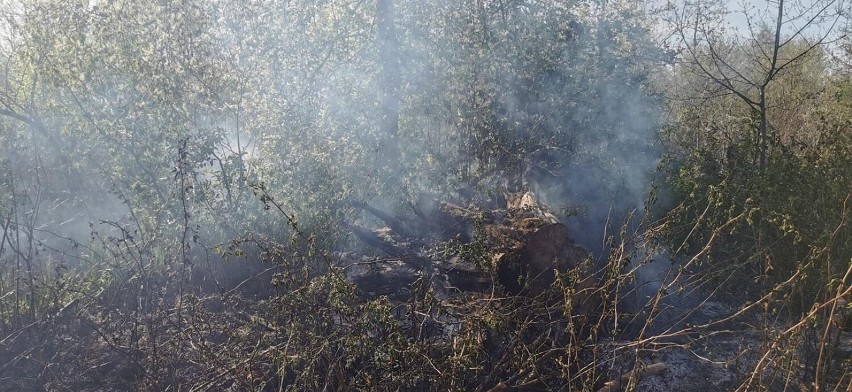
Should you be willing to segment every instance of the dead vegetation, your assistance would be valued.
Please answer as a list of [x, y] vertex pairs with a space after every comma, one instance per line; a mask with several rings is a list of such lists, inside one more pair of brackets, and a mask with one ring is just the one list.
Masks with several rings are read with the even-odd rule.
[[[402, 222], [418, 230], [350, 224], [355, 236], [374, 251], [328, 253], [314, 247], [312, 239], [294, 228], [292, 241], [284, 244], [269, 239], [247, 238], [221, 247], [221, 254], [210, 259], [170, 260], [159, 266], [146, 259], [95, 295], [84, 295], [37, 310], [35, 320], [23, 313], [2, 326], [0, 377], [4, 390], [167, 390], [176, 388], [201, 391], [260, 390], [466, 390], [489, 391], [560, 390], [661, 390], [706, 381], [706, 390], [753, 389], [759, 385], [782, 386], [778, 375], [791, 375], [807, 364], [784, 356], [789, 345], [814, 358], [828, 379], [813, 380], [842, 390], [850, 381], [841, 364], [850, 354], [837, 343], [849, 339], [843, 308], [850, 293], [848, 285], [795, 323], [770, 322], [760, 310], [773, 302], [773, 294], [739, 309], [723, 305], [702, 292], [691, 309], [685, 309], [674, 289], [692, 279], [687, 272], [669, 281], [643, 304], [628, 304], [634, 285], [636, 244], [614, 243], [608, 262], [597, 264], [583, 248], [571, 243], [570, 234], [543, 205], [528, 205], [486, 211], [439, 201], [439, 210], [414, 214], [429, 218], [419, 222], [368, 211], [373, 207], [360, 205], [380, 222]], [[123, 258], [150, 253], [125, 237], [113, 254]], [[244, 279], [230, 276], [214, 264], [231, 261], [254, 271]]]

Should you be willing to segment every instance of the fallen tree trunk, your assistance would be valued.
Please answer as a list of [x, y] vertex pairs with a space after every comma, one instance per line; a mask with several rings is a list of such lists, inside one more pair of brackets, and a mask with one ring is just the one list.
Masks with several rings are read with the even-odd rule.
[[[481, 210], [459, 206], [445, 201], [428, 200], [419, 202], [414, 208], [416, 216], [408, 219], [392, 216], [365, 203], [353, 203], [390, 226], [385, 228], [371, 229], [358, 224], [349, 224], [350, 231], [365, 244], [389, 257], [402, 260], [403, 264], [418, 271], [426, 269], [441, 272], [451, 286], [477, 287], [494, 275], [509, 293], [536, 295], [545, 291], [554, 283], [556, 274], [578, 268], [590, 253], [570, 240], [567, 227], [558, 221], [546, 207], [538, 205], [534, 196], [529, 192], [510, 199], [506, 209]], [[454, 260], [431, 259], [421, 255], [425, 249], [436, 249], [441, 241], [456, 241], [463, 246], [476, 242], [479, 259], [491, 261], [489, 265], [477, 265], [472, 269], [472, 260]], [[582, 273], [584, 286], [590, 286], [590, 274]], [[368, 292], [385, 291], [370, 287], [364, 287]], [[377, 279], [361, 279], [362, 282], [375, 282]], [[461, 275], [452, 271], [464, 271]]]
[[373, 248], [375, 248], [392, 257], [404, 257], [408, 252], [404, 249], [396, 245], [393, 241], [388, 238], [384, 238], [379, 232], [372, 230], [357, 223], [351, 223], [347, 226], [355, 236], [365, 244]]

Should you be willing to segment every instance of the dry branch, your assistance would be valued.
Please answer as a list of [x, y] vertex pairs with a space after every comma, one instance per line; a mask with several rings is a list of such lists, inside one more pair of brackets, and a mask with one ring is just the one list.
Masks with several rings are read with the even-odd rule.
[[661, 374], [666, 371], [667, 367], [665, 363], [661, 362], [657, 362], [649, 365], [637, 368], [622, 374], [620, 378], [606, 382], [602, 388], [597, 391], [600, 392], [614, 392], [620, 390], [625, 385], [630, 382], [631, 379], [637, 381], [647, 376]]

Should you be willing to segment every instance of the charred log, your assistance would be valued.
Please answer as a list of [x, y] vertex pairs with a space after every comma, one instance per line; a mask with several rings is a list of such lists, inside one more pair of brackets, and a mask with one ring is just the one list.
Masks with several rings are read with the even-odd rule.
[[366, 245], [381, 251], [386, 254], [393, 257], [404, 257], [408, 252], [404, 249], [396, 245], [392, 242], [375, 231], [356, 223], [351, 223], [347, 226], [353, 234]]
[[352, 206], [362, 209], [384, 222], [390, 229], [399, 234], [408, 236], [416, 234], [409, 226], [405, 224], [403, 220], [395, 217], [386, 212], [372, 206], [366, 203], [355, 201], [351, 202]]
[[[357, 205], [384, 222], [389, 227], [373, 230], [357, 224], [350, 224], [353, 234], [367, 245], [392, 258], [404, 260], [404, 264], [417, 270], [433, 269], [447, 282], [446, 286], [461, 291], [482, 287], [494, 275], [508, 293], [537, 295], [545, 291], [554, 283], [557, 273], [578, 269], [589, 253], [571, 241], [567, 227], [558, 221], [547, 207], [539, 205], [534, 195], [528, 192], [510, 197], [506, 209], [479, 210], [423, 197], [413, 208], [417, 217], [411, 223], [362, 203]], [[436, 247], [439, 241], [455, 240], [462, 244], [477, 242], [481, 260], [490, 260], [490, 264], [474, 263], [470, 260], [431, 260], [418, 256], [425, 248]], [[589, 274], [581, 272], [581, 276], [588, 278]], [[367, 287], [368, 291], [383, 291]]]

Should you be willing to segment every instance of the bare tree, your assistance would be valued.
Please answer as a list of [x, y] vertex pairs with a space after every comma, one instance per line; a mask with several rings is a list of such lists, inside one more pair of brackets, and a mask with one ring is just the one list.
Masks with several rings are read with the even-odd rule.
[[[844, 37], [842, 26], [846, 23], [849, 3], [845, 0], [789, 1], [766, 1], [762, 8], [744, 3], [740, 11], [733, 13], [726, 10], [721, 2], [697, 0], [678, 7], [672, 6], [670, 22], [673, 27], [674, 37], [681, 52], [680, 64], [705, 81], [704, 85], [713, 87], [703, 92], [704, 98], [734, 96], [751, 110], [756, 120], [753, 136], [755, 160], [761, 172], [765, 170], [770, 142], [770, 133], [773, 128], [767, 115], [772, 105], [767, 93], [785, 70], [795, 67], [815, 51], [828, 46]], [[744, 20], [744, 32], [723, 22], [731, 14]]]

